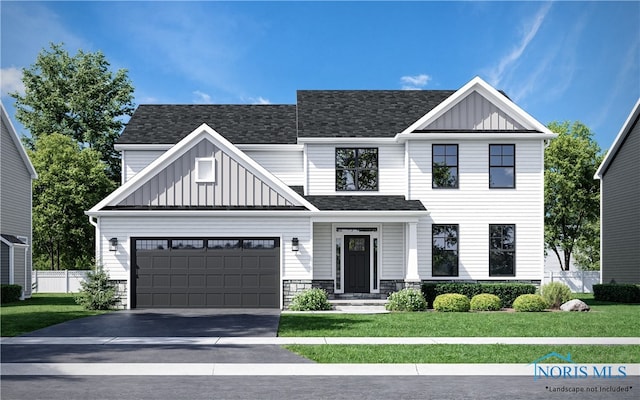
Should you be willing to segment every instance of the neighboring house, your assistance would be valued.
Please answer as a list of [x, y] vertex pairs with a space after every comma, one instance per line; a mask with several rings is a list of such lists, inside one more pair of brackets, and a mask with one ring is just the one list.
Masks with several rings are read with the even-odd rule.
[[32, 180], [37, 178], [36, 172], [15, 130], [3, 105], [0, 104], [1, 112], [0, 172], [0, 284], [16, 284], [22, 287], [22, 299], [31, 297], [31, 286], [32, 256], [31, 252], [32, 234]]
[[640, 98], [621, 129], [602, 163], [596, 173], [595, 178], [600, 179], [601, 217], [601, 283], [631, 283], [640, 284], [640, 122]]
[[480, 78], [475, 78], [458, 90], [398, 91], [298, 91], [296, 105], [140, 105], [115, 147], [122, 153], [122, 186], [87, 212], [96, 228], [97, 258], [127, 294], [126, 307], [286, 307], [293, 295], [309, 287], [322, 287], [332, 296], [343, 294], [386, 298], [387, 293], [429, 281], [541, 282], [544, 262], [543, 158], [546, 141], [557, 136]]

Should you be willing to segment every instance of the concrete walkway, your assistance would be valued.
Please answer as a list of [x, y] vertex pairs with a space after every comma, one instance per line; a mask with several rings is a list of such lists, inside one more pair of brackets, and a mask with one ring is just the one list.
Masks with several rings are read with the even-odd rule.
[[412, 345], [455, 344], [477, 344], [481, 345], [490, 344], [555, 345], [640, 345], [640, 337], [261, 337], [119, 337], [113, 336], [95, 337], [54, 337], [34, 336], [0, 337], [0, 345], [146, 345], [210, 345], [214, 346], [241, 345], [290, 345], [294, 344], [309, 345], [338, 344], [357, 345], [374, 345], [387, 344], [396, 345], [407, 344]]

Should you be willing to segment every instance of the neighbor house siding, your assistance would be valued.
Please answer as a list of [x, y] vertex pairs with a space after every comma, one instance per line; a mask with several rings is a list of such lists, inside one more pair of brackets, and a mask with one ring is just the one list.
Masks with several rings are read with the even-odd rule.
[[9, 284], [10, 282], [9, 274], [10, 264], [10, 247], [4, 243], [0, 242], [0, 284]]
[[425, 127], [426, 129], [441, 130], [520, 130], [525, 128], [505, 112], [489, 101], [477, 92], [473, 92], [462, 100], [432, 123]]
[[[27, 168], [14, 141], [11, 137], [10, 127], [6, 123], [4, 118], [0, 118], [1, 122], [0, 163], [0, 177], [2, 184], [0, 191], [0, 233], [28, 238], [28, 245], [31, 246], [31, 226], [32, 222], [31, 207], [32, 181], [30, 172]], [[14, 250], [14, 283], [22, 286], [25, 297], [31, 297], [30, 272], [27, 272], [25, 282], [25, 256], [27, 271], [31, 271], [31, 248], [29, 247], [26, 254], [23, 248], [17, 246]]]
[[[308, 195], [325, 195], [340, 194], [351, 195], [356, 194], [372, 195], [376, 194], [385, 195], [401, 195], [405, 193], [407, 176], [406, 175], [404, 157], [404, 145], [389, 144], [377, 145], [365, 145], [361, 142], [357, 144], [346, 144], [334, 145], [312, 144], [307, 145]], [[361, 192], [351, 191], [335, 191], [335, 152], [337, 147], [342, 148], [378, 148], [378, 191], [365, 191]]]
[[282, 181], [289, 186], [304, 186], [304, 180], [303, 151], [280, 151], [276, 150], [262, 151], [255, 151], [245, 151], [246, 154]]
[[[504, 140], [496, 141], [463, 141], [411, 142], [409, 147], [410, 159], [409, 164], [411, 181], [409, 186], [410, 198], [421, 200], [430, 212], [430, 217], [421, 219], [418, 228], [418, 247], [419, 273], [422, 279], [431, 278], [431, 224], [459, 224], [459, 279], [490, 279], [488, 266], [489, 224], [516, 224], [516, 279], [537, 280], [542, 278], [544, 246], [543, 241], [543, 143], [538, 140]], [[432, 143], [459, 144], [459, 189], [432, 189], [431, 181]], [[488, 150], [490, 144], [516, 144], [516, 189], [489, 189]]]
[[602, 177], [602, 219], [601, 223], [602, 235], [602, 283], [609, 283], [613, 280], [618, 283], [640, 283], [640, 173], [639, 169], [640, 151], [640, 125], [637, 119], [630, 131]]
[[[203, 140], [196, 145], [145, 183], [119, 204], [123, 206], [175, 206], [179, 207], [190, 206], [287, 206], [292, 204], [272, 188], [208, 140]], [[215, 182], [196, 182], [195, 169], [195, 159], [199, 157], [205, 158], [214, 156], [215, 162]]]
[[[99, 222], [100, 235], [98, 247], [102, 254], [101, 261], [113, 280], [128, 280], [130, 275], [131, 237], [181, 237], [185, 238], [202, 237], [281, 237], [281, 245], [282, 279], [311, 279], [310, 258], [313, 246], [310, 240], [310, 223], [308, 218], [290, 217], [254, 217], [250, 216], [244, 217], [140, 217], [100, 217]], [[118, 252], [109, 251], [109, 238], [118, 238]], [[300, 239], [300, 248], [298, 252], [291, 251], [291, 240], [294, 236]]]
[[124, 179], [123, 183], [128, 181], [165, 152], [164, 150], [122, 150], [122, 158]]

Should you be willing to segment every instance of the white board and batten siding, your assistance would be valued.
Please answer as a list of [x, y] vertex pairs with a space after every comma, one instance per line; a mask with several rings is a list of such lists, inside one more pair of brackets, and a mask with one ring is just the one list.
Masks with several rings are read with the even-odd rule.
[[[132, 216], [130, 217], [112, 217], [100, 219], [100, 239], [99, 248], [101, 252], [103, 265], [113, 280], [126, 280], [130, 279], [131, 238], [139, 237], [152, 238], [192, 238], [201, 237], [214, 238], [237, 237], [280, 237], [282, 274], [282, 279], [311, 279], [311, 262], [312, 246], [310, 240], [311, 227], [308, 217], [223, 217], [219, 216], [213, 217], [200, 216], [196, 217], [171, 217], [155, 218]], [[294, 236], [300, 239], [299, 252], [293, 252], [291, 248], [291, 240]], [[118, 251], [109, 251], [109, 238], [118, 238]]]
[[[544, 203], [543, 160], [544, 144], [539, 140], [510, 140], [489, 141], [460, 141], [412, 142], [410, 146], [410, 183], [409, 187], [410, 199], [420, 199], [430, 212], [429, 218], [421, 220], [418, 227], [419, 253], [419, 273], [422, 278], [431, 277], [431, 224], [459, 224], [459, 278], [479, 280], [490, 279], [500, 279], [504, 277], [489, 277], [488, 265], [489, 253], [489, 224], [514, 224], [516, 228], [516, 279], [537, 280], [542, 278], [544, 259], [543, 223]], [[432, 143], [458, 144], [459, 158], [459, 189], [432, 189], [431, 181]], [[516, 154], [516, 189], [489, 189], [488, 153], [490, 144], [515, 144]]]
[[[354, 195], [400, 195], [405, 193], [407, 178], [404, 159], [405, 153], [405, 147], [401, 144], [389, 144], [365, 145], [361, 143], [333, 145], [313, 144], [307, 144], [307, 169], [308, 173], [307, 190], [307, 195], [333, 195], [337, 194]], [[378, 148], [378, 191], [358, 192], [335, 191], [335, 154], [336, 148]]]
[[[292, 204], [276, 191], [231, 157], [208, 140], [203, 140], [179, 158], [170, 164], [119, 203], [122, 206], [175, 206], [179, 207], [194, 206], [287, 206]], [[195, 159], [213, 157], [215, 161], [215, 182], [198, 182], [196, 176]]]

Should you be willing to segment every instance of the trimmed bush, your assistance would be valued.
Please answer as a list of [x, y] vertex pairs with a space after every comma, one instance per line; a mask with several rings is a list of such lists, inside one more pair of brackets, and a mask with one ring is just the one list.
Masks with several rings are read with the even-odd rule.
[[456, 293], [450, 293], [446, 294], [442, 294], [437, 296], [434, 301], [433, 306], [436, 311], [445, 312], [465, 312], [469, 311], [470, 307], [470, 303], [469, 298], [464, 295]]
[[448, 293], [459, 293], [471, 298], [478, 294], [485, 293], [493, 294], [499, 297], [504, 307], [510, 307], [515, 299], [522, 294], [535, 294], [536, 288], [533, 284], [513, 283], [491, 283], [493, 284], [479, 283], [447, 282], [445, 283], [423, 283], [422, 289], [429, 306], [432, 307], [433, 301], [437, 295]]
[[292, 300], [289, 306], [289, 309], [295, 311], [312, 311], [331, 310], [332, 306], [327, 299], [327, 293], [324, 289], [314, 288], [313, 289], [309, 289], [295, 295]]
[[551, 282], [540, 287], [540, 294], [547, 303], [550, 308], [557, 309], [572, 298], [572, 294], [570, 288], [566, 284], [559, 282]]
[[499, 311], [501, 308], [501, 301], [499, 297], [493, 294], [483, 293], [484, 294], [479, 294], [473, 297], [470, 302], [470, 311]]
[[640, 285], [628, 284], [594, 284], [593, 287], [594, 299], [600, 301], [604, 301], [624, 303], [640, 303]]
[[81, 290], [74, 296], [76, 303], [82, 306], [87, 310], [110, 310], [119, 300], [116, 294], [116, 289], [114, 285], [109, 279], [108, 273], [99, 267], [96, 270], [88, 272], [85, 281], [81, 282]]
[[409, 288], [407, 288], [390, 294], [385, 308], [390, 311], [424, 311], [427, 307], [427, 303], [420, 290]]
[[519, 296], [514, 300], [513, 304], [513, 308], [518, 312], [540, 312], [545, 310], [548, 306], [545, 300], [540, 295], [534, 294], [525, 294]]
[[0, 286], [1, 298], [1, 304], [8, 303], [19, 301], [22, 293], [22, 288], [20, 285], [12, 284], [3, 284]]

